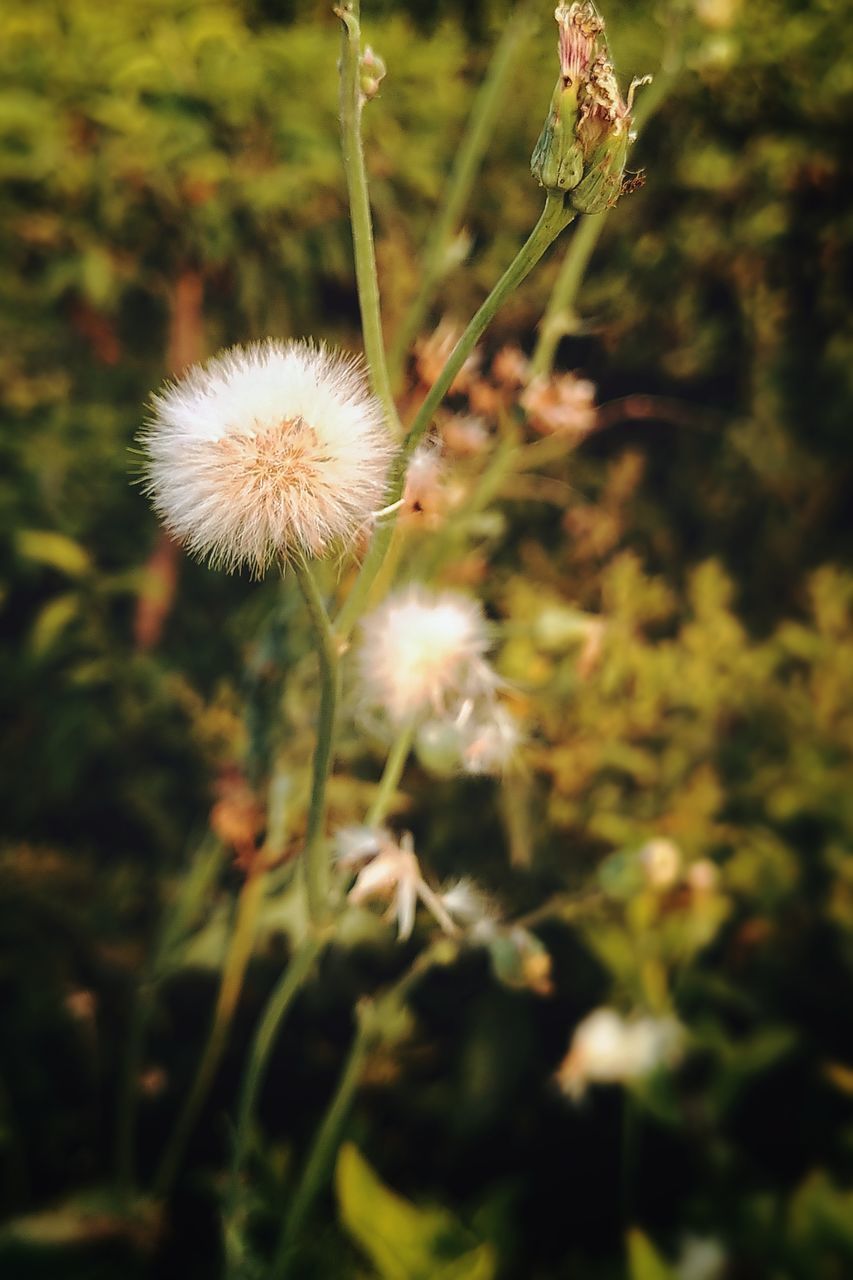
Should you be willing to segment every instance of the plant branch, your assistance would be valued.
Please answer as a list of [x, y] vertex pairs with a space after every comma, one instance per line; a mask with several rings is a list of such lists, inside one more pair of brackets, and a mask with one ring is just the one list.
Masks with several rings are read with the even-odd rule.
[[[505, 300], [526, 277], [560, 233], [573, 220], [574, 212], [566, 206], [561, 195], [548, 194], [543, 212], [525, 243], [471, 320], [456, 344], [441, 372], [418, 410], [405, 441], [404, 449], [392, 474], [387, 500], [390, 506], [399, 499], [404, 488], [406, 461], [425, 435], [435, 413], [466, 360]], [[371, 588], [390, 544], [395, 525], [394, 517], [388, 517], [375, 531], [357, 579], [336, 621], [336, 631], [342, 642], [349, 636], [367, 602]]]
[[340, 107], [343, 161], [346, 175], [352, 229], [356, 277], [365, 352], [372, 389], [382, 404], [391, 433], [400, 436], [401, 428], [394, 400], [385, 352], [372, 222], [361, 132], [361, 117], [364, 101], [360, 83], [360, 29], [358, 0], [334, 9], [343, 25], [340, 77]]
[[296, 560], [294, 567], [316, 638], [321, 678], [321, 691], [316, 745], [313, 763], [312, 785], [303, 858], [309, 916], [313, 924], [323, 923], [328, 909], [329, 883], [329, 862], [324, 844], [327, 784], [334, 750], [335, 720], [340, 681], [338, 650], [327, 612], [311, 570], [304, 562]]
[[400, 781], [414, 739], [414, 725], [411, 721], [403, 727], [393, 744], [371, 805], [365, 819], [365, 825], [369, 827], [379, 826], [385, 819], [391, 801]]

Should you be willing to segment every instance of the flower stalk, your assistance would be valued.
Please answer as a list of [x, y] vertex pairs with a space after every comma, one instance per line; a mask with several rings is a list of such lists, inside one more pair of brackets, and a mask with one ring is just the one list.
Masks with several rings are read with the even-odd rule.
[[[441, 372], [417, 412], [407, 435], [402, 456], [393, 470], [387, 500], [389, 505], [397, 502], [402, 495], [405, 483], [405, 463], [426, 434], [435, 413], [460, 370], [505, 300], [523, 281], [555, 240], [576, 215], [559, 193], [549, 192], [541, 215], [525, 243], [464, 330]], [[335, 631], [342, 642], [349, 637], [367, 602], [372, 584], [382, 565], [395, 528], [395, 521], [392, 516], [377, 527], [359, 573], [348, 598], [337, 617]]]
[[339, 653], [327, 612], [311, 569], [304, 561], [295, 561], [294, 567], [298, 583], [304, 598], [316, 639], [320, 667], [321, 687], [316, 746], [313, 761], [312, 785], [307, 824], [303, 862], [309, 917], [314, 925], [323, 924], [328, 912], [329, 884], [329, 859], [325, 844], [326, 790], [334, 752], [335, 720], [340, 684]]
[[334, 10], [343, 25], [340, 84], [340, 111], [343, 160], [347, 184], [353, 240], [356, 277], [365, 353], [372, 390], [382, 404], [390, 432], [398, 437], [401, 433], [385, 352], [373, 231], [361, 131], [361, 116], [365, 100], [362, 87], [359, 0], [350, 0]]

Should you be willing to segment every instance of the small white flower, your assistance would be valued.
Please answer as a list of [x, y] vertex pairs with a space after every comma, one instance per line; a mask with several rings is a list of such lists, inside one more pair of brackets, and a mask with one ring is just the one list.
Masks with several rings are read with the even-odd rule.
[[689, 866], [686, 875], [687, 883], [692, 892], [698, 896], [710, 895], [717, 889], [719, 882], [719, 872], [717, 866], [708, 859], [700, 859]]
[[339, 829], [335, 836], [335, 861], [339, 866], [351, 868], [356, 867], [373, 858], [380, 852], [383, 846], [393, 842], [390, 832], [383, 828], [355, 825]]
[[661, 891], [672, 887], [678, 879], [681, 869], [681, 854], [675, 842], [665, 838], [654, 838], [646, 843], [639, 851], [639, 860], [647, 882], [651, 888]]
[[358, 359], [307, 342], [270, 340], [230, 349], [195, 367], [152, 398], [153, 417], [139, 437], [145, 454], [146, 490], [166, 527], [192, 554], [231, 571], [245, 564], [256, 574], [294, 554], [320, 555], [351, 538], [381, 504], [392, 447], [379, 402], [368, 391]]
[[497, 921], [499, 914], [495, 904], [471, 878], [463, 878], [443, 889], [440, 895], [442, 904], [451, 917], [462, 926], [476, 928], [484, 924]]
[[456, 935], [458, 930], [439, 897], [424, 880], [410, 834], [405, 832], [397, 845], [387, 832], [381, 832], [385, 839], [376, 853], [360, 870], [348, 895], [348, 901], [357, 906], [377, 898], [390, 902], [391, 915], [397, 919], [399, 940], [405, 940], [411, 935], [414, 925], [417, 900], [421, 900], [446, 933]]
[[489, 699], [482, 702], [464, 725], [464, 744], [462, 752], [463, 771], [475, 775], [501, 775], [511, 762], [521, 741], [521, 732], [516, 718], [495, 700]]
[[616, 1083], [627, 1084], [643, 1078], [662, 1066], [676, 1064], [681, 1054], [684, 1028], [673, 1018], [644, 1017], [629, 1021], [612, 1009], [603, 1007], [593, 1011], [575, 1029], [568, 1054], [558, 1070], [557, 1079], [562, 1089], [575, 1100], [581, 1099], [589, 1083]]
[[675, 1265], [674, 1273], [678, 1280], [719, 1280], [725, 1269], [727, 1260], [725, 1251], [719, 1241], [712, 1237], [686, 1236], [683, 1242], [680, 1253]]
[[426, 716], [457, 712], [467, 698], [475, 698], [494, 688], [498, 679], [484, 656], [489, 647], [486, 622], [478, 603], [454, 592], [434, 593], [415, 585], [394, 594], [363, 621], [357, 658], [364, 708], [397, 726]]

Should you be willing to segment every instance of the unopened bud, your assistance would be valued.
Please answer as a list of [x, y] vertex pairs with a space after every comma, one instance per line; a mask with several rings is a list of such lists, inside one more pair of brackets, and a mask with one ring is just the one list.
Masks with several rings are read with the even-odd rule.
[[359, 64], [360, 77], [359, 82], [362, 96], [365, 101], [369, 101], [376, 97], [379, 91], [381, 83], [386, 74], [386, 66], [382, 58], [368, 45], [361, 56]]

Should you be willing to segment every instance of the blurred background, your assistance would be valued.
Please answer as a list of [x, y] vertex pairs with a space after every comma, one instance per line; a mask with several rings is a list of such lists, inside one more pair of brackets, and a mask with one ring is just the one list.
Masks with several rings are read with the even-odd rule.
[[[406, 820], [433, 875], [474, 874], [514, 916], [565, 890], [593, 895], [589, 912], [540, 924], [551, 975], [537, 990], [474, 952], [418, 989], [416, 1037], [369, 1073], [351, 1121], [352, 1134], [383, 1180], [413, 1201], [443, 1204], [478, 1238], [493, 1242], [500, 1276], [710, 1280], [853, 1276], [853, 584], [850, 506], [853, 346], [849, 137], [853, 87], [853, 25], [849, 8], [829, 0], [696, 0], [693, 5], [611, 0], [605, 15], [622, 80], [667, 66], [666, 94], [631, 156], [648, 181], [608, 216], [556, 359], [597, 385], [598, 429], [543, 483], [502, 495], [463, 568], [502, 628], [500, 670], [525, 693], [528, 736], [523, 802], [503, 801], [493, 782], [436, 781], [414, 764]], [[281, 691], [311, 647], [300, 615], [278, 583], [226, 577], [189, 562], [162, 536], [135, 480], [134, 442], [151, 388], [222, 345], [275, 333], [361, 345], [337, 121], [338, 23], [325, 4], [280, 0], [35, 0], [0, 16], [0, 452], [0, 657], [3, 738], [0, 774], [0, 1271], [8, 1278], [219, 1275], [217, 1187], [245, 1045], [287, 949], [286, 927], [272, 909], [260, 934], [229, 1047], [164, 1226], [130, 1225], [111, 1205], [120, 1071], [133, 999], [162, 916], [236, 775], [263, 797], [271, 751], [305, 762], [313, 715], [311, 670]], [[389, 71], [364, 120], [386, 328], [392, 338], [418, 285], [418, 263], [471, 103], [511, 8], [496, 1], [364, 2], [363, 30]], [[536, 220], [542, 197], [527, 168], [557, 74], [552, 7], [542, 1], [511, 77], [464, 222], [467, 261], [446, 275], [425, 326], [470, 315]], [[400, 968], [397, 950], [378, 942], [330, 955], [298, 1004], [263, 1096], [258, 1195], [262, 1221], [318, 1120], [347, 1048], [354, 998]], [[139, 1178], [149, 1180], [204, 1042], [239, 871], [225, 841], [201, 918], [158, 991], [140, 1086]], [[678, 1072], [637, 1096], [602, 1086], [574, 1106], [553, 1083], [574, 1026], [593, 1007], [675, 1005], [691, 1046]], [[565, 248], [562, 242], [503, 309], [485, 344], [483, 367], [505, 343], [530, 350]], [[374, 1275], [336, 1222], [331, 1196], [303, 1275]], [[655, 838], [672, 842], [680, 866], [667, 884], [638, 879], [639, 853]], [[339, 770], [359, 780], [377, 768], [351, 741]], [[340, 782], [332, 800], [342, 821], [357, 812], [360, 794]], [[262, 708], [285, 699], [284, 730], [257, 730]]]

